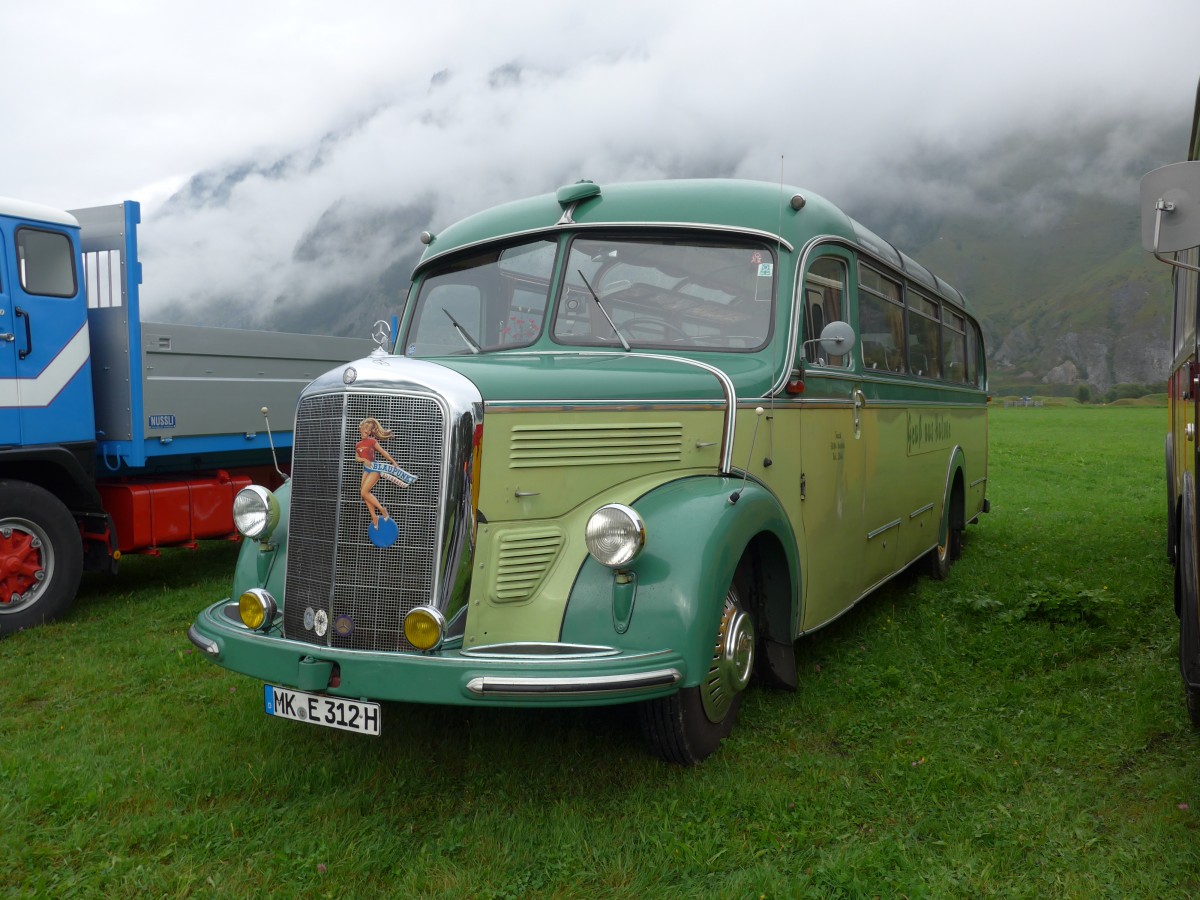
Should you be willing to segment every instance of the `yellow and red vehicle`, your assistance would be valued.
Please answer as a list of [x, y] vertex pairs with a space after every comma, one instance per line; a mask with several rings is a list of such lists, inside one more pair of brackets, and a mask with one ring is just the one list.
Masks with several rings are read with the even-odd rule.
[[1185, 687], [1187, 707], [1193, 724], [1200, 729], [1200, 548], [1198, 544], [1197, 473], [1197, 428], [1200, 399], [1200, 363], [1197, 340], [1198, 277], [1200, 273], [1200, 93], [1199, 89], [1188, 149], [1188, 161], [1161, 167], [1143, 177], [1141, 188], [1143, 246], [1173, 268], [1172, 364], [1168, 380], [1168, 428], [1165, 446], [1167, 501], [1167, 554], [1175, 566], [1174, 603], [1180, 626], [1180, 670]]
[[304, 390], [297, 408], [291, 481], [277, 492], [248, 488], [236, 502], [247, 541], [229, 595], [199, 614], [189, 636], [217, 664], [264, 680], [269, 714], [375, 735], [390, 714], [377, 701], [520, 706], [636, 704], [651, 748], [668, 761], [696, 764], [729, 733], [750, 677], [795, 688], [794, 640], [836, 619], [885, 581], [920, 560], [945, 578], [967, 525], [987, 509], [987, 372], [980, 329], [958, 291], [819, 196], [779, 185], [722, 179], [616, 185], [580, 183], [475, 215], [425, 240], [396, 338], [373, 355], [330, 371]]

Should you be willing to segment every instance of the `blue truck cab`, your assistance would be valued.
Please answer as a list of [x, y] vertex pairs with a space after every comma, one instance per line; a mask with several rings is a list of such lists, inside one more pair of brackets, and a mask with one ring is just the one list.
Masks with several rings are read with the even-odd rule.
[[[136, 246], [141, 207], [135, 202], [68, 211], [0, 197], [0, 636], [62, 616], [73, 602], [83, 570], [114, 571], [123, 552], [158, 553], [160, 547], [193, 546], [204, 538], [237, 539], [230, 510], [235, 491], [252, 482], [281, 482], [290, 456], [292, 419], [300, 389], [337, 362], [369, 352], [368, 340], [145, 322], [140, 319], [141, 266]], [[262, 415], [268, 408], [276, 429], [273, 442]]]
[[7, 201], [0, 205], [0, 234], [5, 250], [0, 256], [0, 447], [9, 448], [48, 443], [67, 445], [95, 440], [87, 310], [84, 279], [78, 269], [79, 222], [71, 214], [35, 204]]

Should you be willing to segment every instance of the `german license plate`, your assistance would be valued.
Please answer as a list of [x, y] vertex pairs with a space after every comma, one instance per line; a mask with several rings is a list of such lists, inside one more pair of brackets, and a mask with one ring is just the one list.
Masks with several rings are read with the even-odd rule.
[[374, 736], [380, 735], [380, 704], [300, 691], [266, 684], [264, 688], [265, 712], [269, 715]]

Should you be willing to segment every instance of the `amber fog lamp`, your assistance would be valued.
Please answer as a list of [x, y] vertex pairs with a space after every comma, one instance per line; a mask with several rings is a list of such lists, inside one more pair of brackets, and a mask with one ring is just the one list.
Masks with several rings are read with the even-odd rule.
[[233, 519], [236, 529], [245, 537], [258, 541], [265, 541], [278, 525], [280, 517], [280, 504], [272, 492], [259, 485], [251, 485], [237, 492], [233, 505]]
[[244, 625], [251, 630], [266, 631], [271, 627], [278, 610], [277, 603], [270, 593], [260, 587], [245, 591], [239, 598], [239, 615]]
[[413, 646], [422, 651], [430, 651], [436, 649], [442, 643], [445, 633], [445, 619], [439, 611], [432, 607], [423, 606], [414, 608], [404, 618], [403, 626], [405, 637]]
[[632, 562], [640, 553], [645, 543], [646, 532], [643, 520], [635, 510], [622, 504], [608, 504], [595, 511], [588, 520], [585, 530], [585, 543], [590, 554], [600, 563], [611, 568], [618, 568]]

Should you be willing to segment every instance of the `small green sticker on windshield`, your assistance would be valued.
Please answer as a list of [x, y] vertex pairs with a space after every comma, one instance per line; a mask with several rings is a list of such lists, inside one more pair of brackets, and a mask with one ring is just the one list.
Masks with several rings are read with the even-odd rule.
[[773, 263], [760, 263], [758, 267], [758, 277], [771, 277], [773, 274]]

